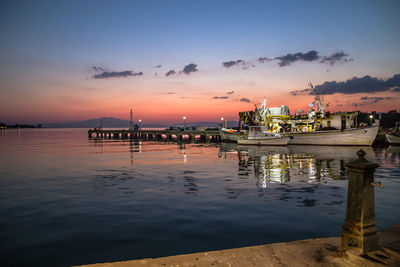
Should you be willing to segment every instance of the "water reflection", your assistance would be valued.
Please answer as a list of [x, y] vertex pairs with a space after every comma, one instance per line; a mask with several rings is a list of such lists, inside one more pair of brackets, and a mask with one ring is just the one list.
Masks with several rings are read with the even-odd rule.
[[187, 162], [186, 147], [186, 143], [182, 142], [178, 142], [178, 147], [181, 152], [183, 155], [183, 163], [186, 164]]
[[[261, 188], [266, 188], [268, 184], [275, 183], [300, 182], [304, 182], [312, 184], [317, 183], [324, 183], [326, 179], [347, 179], [345, 163], [355, 159], [356, 153], [361, 147], [337, 147], [303, 146], [273, 147], [263, 146], [242, 146], [234, 144], [221, 144], [219, 153], [219, 157], [225, 159], [233, 159], [236, 157], [238, 161], [238, 176], [247, 176], [254, 171], [254, 174], [257, 180], [257, 186]], [[371, 147], [362, 147], [367, 153], [367, 161], [376, 162], [375, 153]]]

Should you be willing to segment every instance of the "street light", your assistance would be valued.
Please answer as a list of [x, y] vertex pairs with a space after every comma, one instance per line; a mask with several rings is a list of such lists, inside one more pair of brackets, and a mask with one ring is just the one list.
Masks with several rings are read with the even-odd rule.
[[373, 116], [372, 113], [369, 117], [371, 121], [371, 125], [372, 127], [372, 122]]
[[185, 132], [185, 127], [186, 129], [185, 124], [186, 116], [183, 116], [184, 124], [184, 129], [183, 129]]
[[139, 121], [139, 127], [140, 131], [142, 127], [141, 124], [142, 120], [140, 118]]
[[224, 122], [224, 118], [222, 117], [221, 117], [221, 124], [222, 128], [224, 125], [223, 120]]

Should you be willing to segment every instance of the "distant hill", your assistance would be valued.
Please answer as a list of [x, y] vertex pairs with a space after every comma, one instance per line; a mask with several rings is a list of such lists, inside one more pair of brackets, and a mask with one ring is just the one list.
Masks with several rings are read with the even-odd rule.
[[[101, 125], [105, 128], [129, 128], [129, 121], [115, 118], [111, 117], [102, 117], [104, 118], [99, 118], [73, 122], [61, 123], [46, 123], [42, 124], [42, 127], [51, 128], [91, 128], [100, 127]], [[217, 127], [219, 122], [201, 121], [199, 122], [186, 122], [186, 126], [196, 126]], [[172, 124], [164, 123], [155, 123], [143, 124], [143, 127], [163, 127], [178, 126], [182, 126], [183, 122], [178, 123], [170, 123]], [[238, 122], [232, 121], [228, 121], [228, 127], [237, 127]]]
[[45, 123], [42, 125], [43, 127], [54, 128], [91, 128], [100, 127], [101, 125], [106, 128], [120, 128], [129, 127], [129, 122], [128, 120], [124, 120], [111, 117], [104, 117], [102, 118], [92, 119], [81, 121], [62, 123]]

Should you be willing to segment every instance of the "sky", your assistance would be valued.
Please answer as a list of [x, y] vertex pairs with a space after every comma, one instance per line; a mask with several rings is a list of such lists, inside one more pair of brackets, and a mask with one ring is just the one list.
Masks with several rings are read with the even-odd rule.
[[37, 123], [68, 122], [103, 117], [129, 118], [129, 110], [133, 108], [134, 120], [152, 123], [176, 123], [186, 116], [188, 122], [205, 121], [219, 121], [221, 117], [231, 120], [238, 120], [238, 112], [252, 110], [265, 98], [269, 107], [288, 105], [292, 114], [299, 110], [307, 111], [314, 98], [307, 85], [311, 82], [331, 112], [353, 110], [386, 112], [400, 107], [400, 1], [221, 1], [89, 1], [3, 1], [0, 5], [0, 121], [8, 123]]

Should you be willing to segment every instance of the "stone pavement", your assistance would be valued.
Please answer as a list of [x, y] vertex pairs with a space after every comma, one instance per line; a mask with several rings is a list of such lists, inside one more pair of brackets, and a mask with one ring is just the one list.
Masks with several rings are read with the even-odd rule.
[[[215, 267], [220, 266], [400, 266], [400, 255], [395, 253], [400, 253], [400, 224], [379, 233], [380, 245], [390, 249], [379, 253], [375, 257], [381, 258], [385, 265], [369, 259], [361, 257], [350, 251], [344, 253], [340, 252], [341, 241], [341, 237], [311, 239], [247, 247], [198, 253], [173, 256], [151, 259], [147, 259], [85, 265], [89, 267], [112, 267], [151, 266], [173, 266], [186, 267], [211, 266]], [[391, 256], [388, 260], [382, 254], [390, 255]]]

